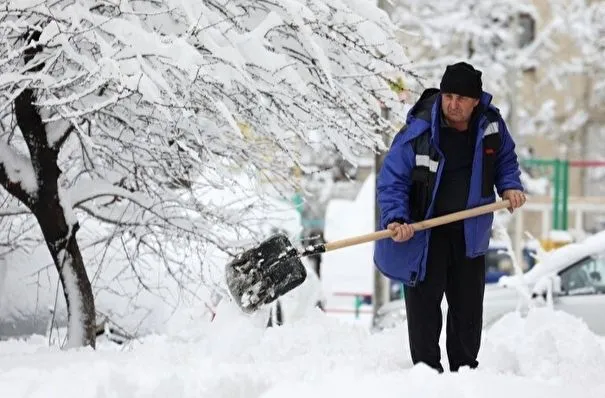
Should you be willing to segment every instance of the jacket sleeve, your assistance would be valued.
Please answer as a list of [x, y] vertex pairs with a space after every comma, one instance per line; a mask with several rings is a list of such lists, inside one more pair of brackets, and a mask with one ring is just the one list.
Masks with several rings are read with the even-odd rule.
[[524, 189], [520, 179], [520, 169], [515, 149], [515, 144], [510, 134], [504, 121], [500, 119], [501, 131], [501, 144], [497, 155], [495, 171], [495, 183], [498, 194], [501, 196], [505, 190], [511, 189], [522, 190]]
[[377, 179], [377, 200], [380, 211], [380, 222], [383, 229], [391, 222], [396, 221], [409, 223], [409, 195], [411, 183], [411, 175], [414, 164], [413, 151], [410, 143], [402, 139], [403, 130], [395, 138], [384, 160]]

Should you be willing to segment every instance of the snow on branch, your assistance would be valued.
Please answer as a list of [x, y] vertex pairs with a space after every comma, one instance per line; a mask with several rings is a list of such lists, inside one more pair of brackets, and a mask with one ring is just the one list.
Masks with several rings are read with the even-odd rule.
[[38, 188], [37, 183], [36, 176], [30, 159], [24, 155], [20, 154], [4, 142], [0, 140], [0, 182], [9, 192], [17, 197], [25, 203], [29, 203], [32, 198], [36, 197]]
[[[32, 108], [39, 114], [47, 149], [57, 156], [61, 201], [67, 215], [74, 207], [83, 221], [91, 218], [108, 228], [96, 228], [93, 242], [113, 242], [121, 232], [135, 248], [147, 244], [147, 253], [168, 258], [170, 263], [177, 262], [149, 241], [151, 235], [159, 242], [198, 241], [228, 251], [254, 237], [251, 225], [259, 226], [268, 215], [263, 197], [268, 190], [286, 197], [294, 184], [291, 170], [300, 163], [312, 136], [321, 135], [321, 150], [340, 152], [353, 161], [359, 148], [374, 149], [385, 145], [375, 131], [388, 125], [381, 117], [381, 107], [389, 106], [394, 114], [403, 114], [403, 107], [388, 80], [408, 74], [409, 60], [395, 37], [396, 27], [372, 2], [308, 0], [270, 1], [240, 0], [235, 2], [166, 0], [129, 2], [99, 2], [95, 0], [44, 0], [30, 1], [10, 0], [0, 10], [0, 112], [9, 112], [25, 92]], [[0, 123], [14, 124], [14, 115], [2, 113]], [[25, 141], [22, 136], [32, 133], [16, 129], [15, 139]], [[132, 254], [141, 253], [128, 246]]]
[[[409, 88], [412, 94], [419, 94], [425, 87], [437, 87], [446, 65], [460, 61], [467, 61], [483, 71], [483, 87], [494, 96], [494, 100], [515, 135], [548, 133], [568, 143], [574, 141], [568, 130], [560, 128], [561, 121], [602, 107], [605, 96], [600, 88], [605, 80], [602, 37], [605, 30], [605, 3], [582, 0], [531, 2], [522, 2], [511, 0], [464, 1], [453, 3], [444, 3], [438, 0], [393, 0], [392, 5], [392, 16], [400, 31], [403, 42], [407, 43], [408, 56], [415, 61], [415, 70], [421, 78]], [[552, 100], [556, 100], [557, 118], [550, 112]], [[566, 92], [572, 92], [580, 101], [571, 101]]]

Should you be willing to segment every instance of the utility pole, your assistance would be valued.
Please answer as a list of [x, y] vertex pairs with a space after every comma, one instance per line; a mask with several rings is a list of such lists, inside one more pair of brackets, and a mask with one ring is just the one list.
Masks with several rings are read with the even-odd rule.
[[[390, 285], [389, 280], [382, 275], [375, 265], [373, 265], [373, 285], [372, 308], [372, 325], [375, 326], [377, 312], [383, 305], [389, 301], [389, 295]], [[375, 187], [377, 187], [377, 181], [378, 173], [382, 165], [384, 159], [385, 153], [377, 149], [375, 156], [374, 168], [375, 176]], [[375, 230], [380, 229], [380, 212], [375, 193], [375, 203], [374, 207], [375, 223]], [[377, 6], [388, 13], [389, 11], [389, 0], [377, 0]], [[388, 145], [388, 130], [385, 129], [377, 131], [385, 145]], [[381, 115], [384, 120], [389, 120], [390, 109], [384, 105], [381, 108]]]
[[[508, 62], [506, 72], [506, 76], [509, 84], [510, 90], [508, 94], [509, 105], [509, 114], [506, 123], [510, 132], [515, 135], [519, 135], [518, 103], [519, 79], [520, 75], [519, 70], [519, 62], [518, 57]], [[514, 214], [515, 221], [513, 225], [513, 232], [514, 240], [513, 244], [514, 256], [520, 264], [522, 260], [523, 232], [523, 222], [522, 215], [523, 209], [517, 209]], [[513, 17], [514, 40], [518, 49], [521, 50], [520, 36], [518, 30], [520, 27], [520, 17], [518, 11]]]
[[[372, 325], [375, 326], [376, 316], [378, 311], [385, 303], [389, 302], [389, 297], [390, 283], [388, 279], [382, 275], [375, 265], [373, 267], [373, 289], [372, 304], [373, 310]], [[383, 162], [385, 156], [384, 152], [377, 151], [375, 155], [375, 188], [377, 185], [377, 181], [378, 173]], [[380, 211], [375, 194], [374, 217], [375, 215], [375, 230], [380, 229]], [[385, 130], [378, 130], [376, 134], [380, 134], [382, 140], [388, 147], [388, 130], [384, 129]], [[382, 119], [389, 120], [389, 108], [382, 106], [381, 111]]]

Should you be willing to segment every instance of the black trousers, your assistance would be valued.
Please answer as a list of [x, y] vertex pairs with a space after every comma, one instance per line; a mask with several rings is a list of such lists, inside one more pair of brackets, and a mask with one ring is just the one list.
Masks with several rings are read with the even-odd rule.
[[485, 257], [470, 258], [466, 257], [464, 231], [460, 225], [454, 226], [448, 225], [432, 229], [430, 238], [425, 279], [414, 287], [405, 286], [404, 291], [411, 355], [414, 364], [422, 362], [442, 372], [439, 339], [442, 327], [442, 314], [440, 305], [445, 292], [448, 305], [446, 337], [446, 348], [451, 371], [457, 371], [461, 366], [478, 367], [477, 355], [479, 351], [481, 338], [485, 281]]

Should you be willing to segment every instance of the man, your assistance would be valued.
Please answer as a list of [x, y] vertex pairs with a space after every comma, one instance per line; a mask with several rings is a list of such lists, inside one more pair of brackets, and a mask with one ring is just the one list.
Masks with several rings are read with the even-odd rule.
[[514, 143], [497, 109], [491, 103], [492, 96], [482, 90], [481, 72], [462, 62], [447, 67], [438, 89], [427, 89], [408, 113], [406, 126], [395, 138], [381, 168], [377, 183], [377, 191], [382, 227], [395, 231], [393, 238], [377, 241], [374, 256], [375, 264], [385, 276], [403, 282], [411, 355], [414, 364], [422, 362], [441, 372], [439, 338], [442, 326], [441, 303], [444, 293], [448, 303], [446, 348], [451, 372], [463, 366], [476, 367], [481, 336], [485, 277], [485, 253], [489, 244], [493, 214], [484, 215], [415, 233], [409, 223], [495, 202], [494, 186], [501, 198], [511, 200], [510, 211], [523, 205], [525, 201]]

